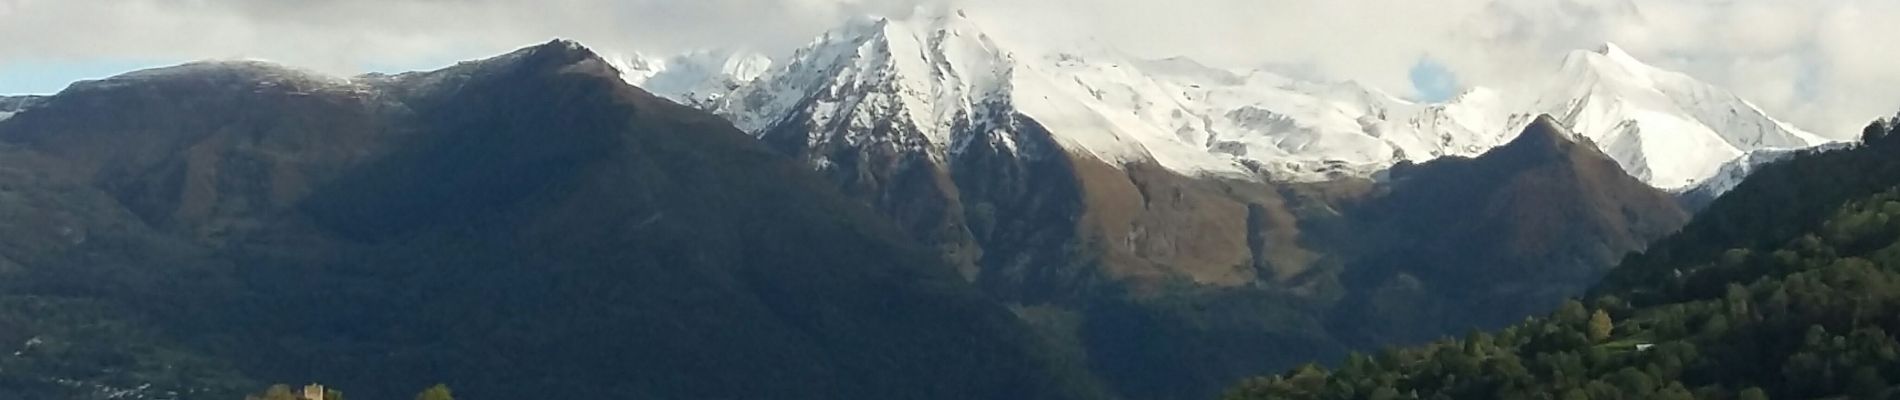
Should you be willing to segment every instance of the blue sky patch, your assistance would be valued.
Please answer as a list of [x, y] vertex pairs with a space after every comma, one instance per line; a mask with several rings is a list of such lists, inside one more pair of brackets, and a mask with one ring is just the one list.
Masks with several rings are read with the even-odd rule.
[[1419, 100], [1427, 102], [1438, 102], [1447, 100], [1458, 94], [1462, 87], [1456, 75], [1441, 63], [1430, 58], [1420, 58], [1410, 70], [1408, 74]]
[[43, 94], [53, 94], [78, 81], [104, 78], [132, 71], [179, 63], [148, 60], [127, 60], [50, 61], [46, 60], [0, 61], [0, 95]]

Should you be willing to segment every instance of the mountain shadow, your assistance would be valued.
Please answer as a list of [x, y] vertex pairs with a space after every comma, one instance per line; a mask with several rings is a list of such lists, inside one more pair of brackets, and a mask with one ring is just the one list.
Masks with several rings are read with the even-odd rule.
[[[772, 153], [722, 120], [625, 85], [606, 61], [572, 42], [559, 41], [433, 72], [334, 79], [256, 63], [202, 63], [82, 83], [0, 124], [5, 151], [2, 195], [42, 200], [0, 203], [0, 214], [45, 216], [0, 226], [28, 233], [0, 238], [0, 271], [11, 275], [2, 298], [94, 306], [97, 320], [15, 311], [0, 319], [34, 331], [0, 337], [13, 343], [63, 343], [65, 353], [23, 351], [46, 359], [29, 369], [0, 368], [0, 382], [41, 383], [21, 392], [62, 397], [59, 386], [131, 390], [152, 399], [184, 392], [188, 398], [233, 398], [260, 382], [320, 381], [364, 398], [396, 397], [440, 381], [472, 396], [504, 398], [1096, 398], [1084, 374], [1056, 360], [1010, 311], [986, 299], [934, 254], [790, 159]], [[120, 324], [150, 345], [127, 349], [63, 334], [95, 323]], [[192, 360], [205, 374], [181, 374], [163, 364], [168, 359]]]

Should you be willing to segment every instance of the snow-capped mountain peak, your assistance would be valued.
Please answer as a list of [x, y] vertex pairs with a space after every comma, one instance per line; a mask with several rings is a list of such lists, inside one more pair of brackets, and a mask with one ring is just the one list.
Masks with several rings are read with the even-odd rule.
[[1809, 147], [1826, 141], [1770, 117], [1754, 105], [1729, 92], [1680, 73], [1649, 66], [1612, 43], [1594, 51], [1576, 51], [1567, 56], [1564, 64], [1531, 107], [1558, 116], [1569, 127], [1595, 140], [1610, 155], [1635, 176], [1656, 187], [1668, 189], [1686, 188], [1716, 174], [1723, 164], [1756, 150]]
[[1594, 52], [1599, 55], [1612, 62], [1622, 65], [1647, 69], [1653, 68], [1644, 63], [1629, 53], [1620, 46], [1612, 42], [1605, 42], [1597, 48]]
[[999, 40], [962, 12], [921, 9], [908, 18], [858, 18], [774, 63], [752, 54], [668, 57], [664, 68], [627, 64], [628, 80], [686, 103], [715, 110], [760, 137], [776, 129], [795, 129], [807, 146], [884, 146], [944, 161], [976, 135], [1014, 145], [1008, 121], [1021, 116], [1046, 129], [1063, 148], [1114, 164], [1149, 162], [1189, 175], [1224, 175], [1287, 180], [1316, 180], [1369, 175], [1403, 161], [1419, 162], [1445, 156], [1474, 156], [1509, 141], [1538, 115], [1547, 114], [1597, 145], [1633, 175], [1658, 188], [1683, 189], [1716, 174], [1724, 163], [1756, 150], [1810, 147], [1827, 141], [1776, 120], [1736, 95], [1682, 74], [1650, 66], [1614, 43], [1569, 53], [1543, 82], [1492, 88], [1476, 87], [1440, 104], [1417, 104], [1357, 82], [1310, 82], [1260, 70], [1215, 68], [1181, 57], [1149, 60], [1086, 44], [1060, 46]]
[[610, 56], [606, 59], [620, 71], [624, 81], [680, 103], [704, 107], [761, 76], [772, 66], [772, 59], [760, 53], [736, 50], [700, 50], [669, 57], [655, 57], [637, 53], [624, 56]]
[[948, 14], [905, 20], [861, 18], [823, 35], [768, 72], [757, 83], [740, 88], [713, 107], [741, 128], [759, 134], [779, 124], [797, 123], [828, 133], [809, 136], [811, 145], [830, 142], [858, 143], [879, 142], [894, 143], [907, 150], [926, 152], [941, 158], [953, 141], [950, 131], [981, 117], [978, 105], [1006, 92], [1010, 57], [962, 15]]

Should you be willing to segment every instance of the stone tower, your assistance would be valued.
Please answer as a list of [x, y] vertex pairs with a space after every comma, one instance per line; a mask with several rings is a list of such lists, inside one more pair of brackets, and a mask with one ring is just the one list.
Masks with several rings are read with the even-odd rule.
[[326, 400], [325, 395], [326, 389], [319, 384], [314, 383], [304, 387], [302, 391], [302, 400]]

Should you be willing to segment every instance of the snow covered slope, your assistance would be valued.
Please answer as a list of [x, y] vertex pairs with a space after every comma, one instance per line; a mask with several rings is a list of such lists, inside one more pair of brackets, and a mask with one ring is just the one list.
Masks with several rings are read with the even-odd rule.
[[1656, 69], [1637, 60], [1613, 44], [1608, 44], [1594, 52], [1575, 52], [1566, 58], [1562, 69], [1534, 105], [1532, 110], [1558, 116], [1563, 122], [1592, 139], [1635, 176], [1659, 188], [1676, 189], [1690, 187], [1716, 174], [1723, 165], [1746, 154], [1766, 150], [1802, 148], [1822, 144], [1828, 141], [1771, 118], [1755, 106], [1729, 92], [1678, 73]]
[[1794, 149], [1773, 148], [1754, 151], [1723, 164], [1713, 176], [1684, 191], [1684, 196], [1695, 201], [1711, 201], [1733, 189], [1755, 171], [1768, 164], [1788, 159], [1798, 154], [1809, 152], [1823, 152], [1851, 148], [1856, 142], [1832, 142], [1813, 147]]
[[922, 13], [906, 21], [864, 17], [827, 33], [778, 63], [747, 53], [710, 52], [663, 59], [634, 58], [622, 67], [630, 82], [682, 102], [714, 110], [759, 136], [788, 125], [806, 128], [809, 146], [880, 144], [924, 154], [937, 161], [950, 160], [962, 142], [976, 136], [1010, 138], [1007, 117], [1022, 116], [1049, 130], [1064, 148], [1117, 164], [1151, 162], [1183, 174], [1307, 181], [1370, 175], [1403, 161], [1420, 162], [1444, 156], [1474, 156], [1508, 141], [1538, 114], [1549, 114], [1596, 144], [1633, 175], [1658, 188], [1681, 190], [1714, 175], [1722, 165], [1752, 151], [1809, 147], [1826, 141], [1776, 120], [1731, 93], [1682, 75], [1648, 66], [1614, 46], [1569, 54], [1546, 81], [1508, 88], [1474, 88], [1444, 103], [1413, 103], [1354, 82], [1307, 82], [1260, 70], [1232, 70], [1209, 67], [1184, 58], [1146, 60], [1093, 46], [1060, 46], [1006, 41], [985, 33], [980, 24], [956, 12]]
[[772, 60], [764, 55], [751, 52], [728, 50], [698, 51], [670, 57], [653, 57], [637, 53], [624, 56], [606, 56], [627, 82], [680, 103], [708, 109], [723, 96], [736, 90], [757, 78], [772, 66]]

